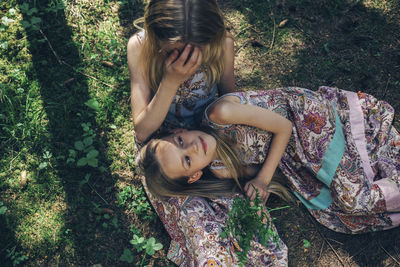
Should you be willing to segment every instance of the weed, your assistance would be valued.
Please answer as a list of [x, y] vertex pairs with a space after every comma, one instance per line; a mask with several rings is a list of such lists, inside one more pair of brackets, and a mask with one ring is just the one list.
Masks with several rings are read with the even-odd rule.
[[124, 249], [123, 253], [120, 257], [120, 261], [126, 262], [128, 263], [132, 263], [134, 259], [132, 252], [128, 249]]
[[[143, 237], [140, 230], [131, 225], [131, 232], [133, 233], [133, 237], [130, 241], [130, 242], [136, 250], [137, 252], [141, 252], [144, 251], [141, 262], [140, 266], [144, 266], [144, 262], [147, 256], [147, 255], [152, 256], [154, 255], [156, 251], [160, 250], [164, 247], [163, 246], [160, 242], [159, 244], [154, 237], [149, 237], [151, 238], [147, 239]], [[132, 263], [134, 258], [133, 257], [132, 252], [128, 249], [124, 249], [124, 251], [120, 258], [120, 260], [125, 262]]]
[[13, 266], [16, 266], [22, 263], [28, 259], [28, 257], [22, 252], [20, 252], [16, 251], [16, 247], [13, 247], [11, 250], [7, 249], [7, 258], [9, 258], [12, 262]]
[[76, 161], [76, 157], [80, 154], [80, 157], [76, 163], [77, 167], [82, 167], [87, 165], [93, 167], [97, 168], [99, 166], [98, 162], [99, 162], [98, 158], [99, 152], [94, 148], [93, 142], [96, 136], [95, 132], [91, 128], [91, 123], [89, 122], [87, 123], [82, 123], [81, 125], [84, 132], [82, 135], [82, 139], [75, 142], [74, 145], [75, 150], [73, 149], [69, 149], [69, 153], [67, 163], [72, 163]]
[[306, 239], [303, 239], [303, 246], [304, 248], [308, 248], [311, 247], [311, 243]]
[[35, 15], [38, 15], [38, 9], [34, 7], [31, 8], [28, 3], [24, 2], [26, 3], [21, 4], [20, 7], [21, 12], [25, 15], [26, 15], [26, 19], [22, 20], [21, 25], [26, 29], [39, 30], [40, 28], [40, 23], [42, 22], [41, 18], [40, 18]]
[[129, 209], [133, 209], [133, 210], [138, 216], [142, 216], [144, 220], [152, 220], [156, 218], [155, 214], [152, 210], [151, 205], [148, 201], [145, 193], [142, 186], [140, 189], [137, 189], [133, 186], [128, 186], [123, 188], [122, 192], [119, 193], [118, 198], [118, 202], [120, 206], [127, 205]]
[[[239, 197], [235, 199], [231, 210], [229, 213], [229, 218], [226, 223], [226, 225], [220, 235], [223, 238], [233, 238], [232, 242], [237, 243], [237, 250], [234, 250], [238, 257], [240, 266], [244, 266], [248, 261], [248, 253], [251, 247], [250, 242], [256, 238], [262, 245], [267, 246], [269, 241], [275, 242], [279, 249], [279, 237], [272, 224], [272, 220], [267, 214], [258, 193], [258, 190], [253, 186], [256, 191], [256, 197], [253, 202], [246, 198]], [[268, 212], [280, 209], [282, 208], [279, 208], [268, 210]]]
[[0, 201], [0, 215], [4, 215], [6, 213], [7, 209], [7, 208], [4, 204], [3, 206], [3, 202]]

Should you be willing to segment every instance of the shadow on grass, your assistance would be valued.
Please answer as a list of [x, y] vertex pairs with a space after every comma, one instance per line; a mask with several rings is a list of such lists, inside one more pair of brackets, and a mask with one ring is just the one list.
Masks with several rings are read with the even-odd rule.
[[[30, 255], [44, 266], [51, 265], [89, 265], [100, 263], [107, 265], [122, 265], [118, 258], [122, 253], [124, 246], [129, 244], [130, 229], [102, 227], [102, 213], [97, 221], [97, 211], [101, 208], [115, 208], [115, 184], [117, 177], [112, 177], [109, 171], [110, 162], [101, 154], [107, 149], [105, 140], [96, 122], [94, 112], [84, 104], [90, 97], [87, 77], [78, 73], [84, 67], [77, 44], [73, 40], [71, 28], [68, 26], [61, 1], [43, 0], [34, 1], [17, 1], [21, 10], [28, 4], [29, 8], [35, 6], [38, 11], [34, 16], [41, 19], [41, 29], [26, 28], [26, 33], [33, 65], [31, 71], [27, 73], [28, 79], [39, 82], [40, 94], [48, 121], [47, 128], [49, 135], [34, 147], [37, 157], [41, 158], [44, 150], [50, 152], [51, 156], [52, 171], [47, 174], [38, 172], [38, 183], [34, 185], [38, 193], [31, 196], [30, 200], [37, 203], [49, 201], [57, 202], [56, 197], [61, 197], [65, 205], [65, 213], [60, 212], [63, 221], [60, 231], [54, 235], [54, 241], [50, 238], [44, 238], [42, 242], [33, 243], [37, 255]], [[107, 171], [101, 172], [98, 168], [86, 167], [77, 168], [76, 163], [67, 165], [68, 150], [74, 148], [74, 142], [83, 139], [81, 123], [92, 123], [91, 128], [97, 133], [93, 143], [100, 152], [99, 160]], [[15, 225], [19, 225], [24, 217], [22, 210], [17, 210], [8, 216]], [[7, 242], [16, 243], [14, 233], [17, 229], [8, 229], [9, 226], [1, 225], [2, 229], [7, 229], [8, 233], [6, 237], [1, 238]], [[32, 21], [32, 14], [25, 12], [22, 17], [26, 21]], [[91, 175], [88, 183], [79, 183], [84, 180], [86, 173]], [[53, 4], [58, 2], [57, 9]], [[121, 211], [119, 215], [124, 216]]]
[[[366, 92], [390, 103], [400, 113], [400, 34], [400, 3], [396, 1], [387, 1], [379, 3], [375, 1], [336, 1], [284, 0], [278, 1], [244, 0], [226, 4], [229, 9], [240, 11], [252, 28], [243, 30], [237, 38], [257, 38], [264, 47], [250, 47], [253, 60], [260, 62], [261, 73], [253, 72], [241, 78], [241, 85], [257, 87], [261, 89], [272, 87], [259, 77], [267, 73], [277, 86], [298, 86], [315, 90], [320, 85], [335, 86], [346, 90]], [[361, 266], [392, 266], [400, 261], [399, 250], [400, 228], [374, 233], [359, 235], [347, 235], [336, 233], [312, 221], [304, 208], [295, 208], [289, 211], [283, 211], [277, 218], [276, 225], [283, 239], [289, 247], [289, 257], [291, 266], [319, 265], [340, 265], [340, 256], [345, 264], [355, 263]], [[311, 240], [311, 247], [306, 249], [303, 245], [303, 239]], [[288, 18], [287, 24], [279, 28], [278, 24]], [[275, 43], [272, 50], [268, 47], [274, 37]], [[273, 18], [277, 26], [273, 37], [274, 27]], [[373, 5], [386, 5], [385, 9]], [[340, 255], [336, 258], [332, 248]], [[327, 239], [332, 247], [327, 246]], [[330, 258], [324, 257], [329, 254]]]

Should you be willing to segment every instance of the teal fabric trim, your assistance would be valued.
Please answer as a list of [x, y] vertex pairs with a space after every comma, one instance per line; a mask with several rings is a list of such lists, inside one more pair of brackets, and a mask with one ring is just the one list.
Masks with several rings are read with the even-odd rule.
[[317, 178], [327, 186], [330, 187], [333, 177], [336, 172], [338, 166], [343, 156], [345, 148], [345, 141], [343, 131], [343, 126], [338, 115], [335, 109], [335, 132], [330, 144], [323, 159], [322, 165], [320, 169], [317, 174]]
[[321, 167], [316, 176], [324, 185], [321, 190], [318, 196], [309, 200], [302, 197], [299, 193], [295, 192], [294, 193], [299, 200], [309, 209], [316, 210], [324, 209], [328, 208], [331, 204], [333, 200], [330, 194], [330, 185], [338, 167], [341, 160], [343, 156], [345, 148], [345, 141], [343, 131], [343, 126], [338, 115], [336, 110], [334, 110], [335, 114], [335, 132], [323, 159]]
[[295, 192], [294, 193], [299, 200], [305, 205], [307, 209], [315, 210], [319, 210], [328, 208], [331, 204], [333, 200], [332, 199], [330, 194], [330, 190], [327, 186], [323, 186], [318, 196], [309, 200], [306, 199], [302, 197], [299, 193]]

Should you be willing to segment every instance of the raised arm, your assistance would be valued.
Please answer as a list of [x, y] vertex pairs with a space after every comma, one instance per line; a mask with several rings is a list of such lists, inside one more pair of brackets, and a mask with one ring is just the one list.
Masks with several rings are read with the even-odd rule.
[[146, 78], [147, 74], [143, 68], [143, 64], [139, 62], [142, 44], [139, 38], [135, 35], [130, 38], [127, 46], [128, 66], [130, 71], [131, 99], [131, 106], [137, 141], [144, 142], [154, 132], [160, 127], [168, 112], [168, 110], [181, 83], [191, 76], [198, 68], [202, 61], [202, 53], [198, 47], [193, 48], [187, 44], [181, 54], [175, 49], [165, 61], [165, 73], [159, 85], [157, 92], [152, 96], [151, 90]]
[[209, 118], [213, 121], [219, 124], [241, 124], [256, 127], [270, 132], [274, 134], [270, 148], [266, 159], [256, 177], [247, 183], [244, 188], [245, 192], [252, 201], [255, 198], [256, 194], [252, 186], [253, 185], [257, 188], [261, 197], [265, 202], [268, 198], [267, 187], [271, 180], [280, 161], [288, 143], [292, 132], [292, 124], [289, 120], [274, 112], [257, 106], [241, 104], [239, 99], [234, 96], [226, 96], [217, 102], [210, 110]]
[[227, 37], [225, 38], [224, 47], [224, 71], [220, 82], [218, 85], [219, 91], [219, 95], [221, 96], [227, 93], [233, 92], [235, 91], [234, 72], [234, 41], [231, 35], [227, 33]]

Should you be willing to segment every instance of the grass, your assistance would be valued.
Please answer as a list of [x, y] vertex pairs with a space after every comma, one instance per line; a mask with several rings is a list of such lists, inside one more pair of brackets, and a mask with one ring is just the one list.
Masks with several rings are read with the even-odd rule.
[[[146, 201], [136, 174], [134, 159], [134, 137], [129, 104], [129, 75], [126, 62], [126, 44], [129, 36], [135, 31], [131, 21], [143, 14], [143, 2], [139, 0], [100, 0], [90, 1], [34, 0], [30, 1], [13, 0], [0, 2], [0, 200], [1, 204], [0, 225], [0, 261], [7, 266], [46, 266], [69, 265], [86, 266], [100, 263], [104, 266], [145, 265], [164, 266], [173, 265], [165, 258], [170, 239]], [[325, 0], [319, 1], [297, 0], [266, 1], [258, 0], [220, 1], [226, 15], [228, 28], [235, 38], [237, 55], [235, 64], [237, 87], [243, 89], [273, 88], [288, 85], [295, 85], [313, 89], [320, 85], [329, 85], [352, 90], [362, 90], [387, 101], [400, 111], [400, 68], [400, 25], [399, 2], [394, 0], [364, 1]], [[399, 262], [399, 247], [392, 237], [400, 237], [399, 229], [376, 234], [353, 236], [336, 234], [314, 223], [302, 208], [293, 207], [274, 214], [278, 230], [289, 248], [291, 266], [313, 265], [326, 266], [355, 265], [364, 266], [373, 265], [390, 266]], [[144, 244], [159, 249], [158, 241], [164, 246], [151, 255], [143, 248]], [[83, 158], [90, 159], [82, 166], [78, 166], [78, 161]], [[273, 199], [269, 205], [283, 205], [278, 201]], [[359, 243], [367, 243], [365, 250], [360, 250]], [[75, 143], [80, 141], [85, 145], [81, 150]], [[287, 24], [279, 26], [287, 18]]]

